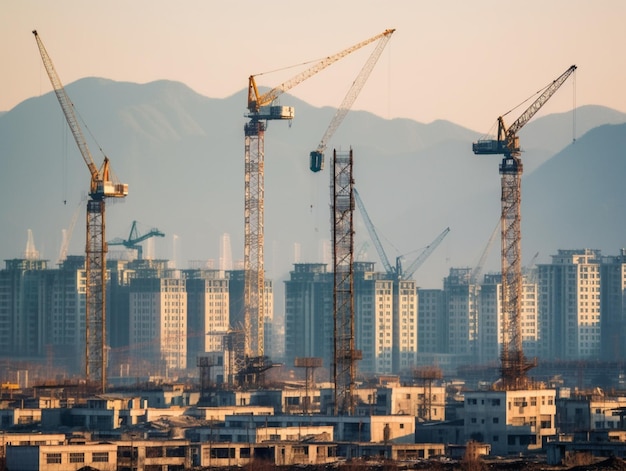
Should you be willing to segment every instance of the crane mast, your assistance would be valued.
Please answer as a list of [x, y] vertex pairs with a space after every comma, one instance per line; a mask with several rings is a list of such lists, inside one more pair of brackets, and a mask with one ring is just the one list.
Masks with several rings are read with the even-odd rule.
[[107, 380], [106, 373], [106, 261], [107, 245], [105, 241], [105, 198], [125, 198], [128, 193], [128, 186], [112, 180], [112, 173], [106, 155], [100, 170], [95, 164], [75, 114], [74, 106], [66, 92], [49, 56], [36, 30], [33, 31], [42, 60], [60, 105], [82, 157], [90, 173], [90, 199], [87, 203], [86, 221], [85, 296], [86, 300], [85, 315], [86, 344], [85, 353], [85, 375], [88, 384], [96, 385], [101, 392], [105, 392]]
[[267, 120], [292, 120], [294, 116], [294, 107], [274, 105], [275, 100], [285, 92], [346, 56], [388, 34], [390, 29], [382, 33], [345, 49], [321, 60], [314, 65], [264, 94], [260, 94], [254, 74], [249, 77], [246, 117], [250, 119], [244, 126], [244, 200], [244, 290], [243, 339], [238, 340], [235, 349], [235, 367], [238, 371], [243, 370], [247, 363], [263, 358], [264, 350], [264, 299], [265, 287], [264, 264], [264, 174], [265, 156], [264, 143]]
[[544, 89], [543, 93], [534, 101], [510, 127], [506, 129], [502, 116], [498, 118], [498, 133], [497, 140], [482, 140], [472, 144], [473, 152], [478, 155], [491, 154], [504, 154], [499, 167], [501, 178], [501, 209], [500, 228], [501, 232], [502, 308], [502, 340], [501, 363], [502, 385], [506, 390], [517, 390], [525, 388], [528, 384], [527, 373], [537, 363], [528, 361], [524, 355], [522, 347], [521, 310], [522, 287], [521, 244], [521, 178], [523, 167], [520, 157], [521, 153], [517, 133], [553, 95], [577, 67], [574, 64]]
[[334, 395], [334, 415], [354, 415], [356, 406], [356, 386], [357, 362], [362, 359], [362, 352], [356, 348], [354, 306], [354, 274], [353, 270], [354, 242], [354, 226], [353, 221], [354, 203], [353, 178], [352, 174], [353, 164], [353, 153], [351, 148], [349, 152], [339, 152], [335, 150], [333, 154], [333, 171], [331, 176], [333, 263], [333, 297], [334, 343], [333, 381], [335, 386]]

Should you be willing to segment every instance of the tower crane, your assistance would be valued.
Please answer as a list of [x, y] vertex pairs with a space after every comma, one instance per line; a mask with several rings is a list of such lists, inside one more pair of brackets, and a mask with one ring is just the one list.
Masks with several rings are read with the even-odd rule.
[[90, 185], [86, 216], [86, 257], [85, 261], [86, 283], [85, 288], [86, 306], [85, 310], [86, 350], [85, 372], [87, 383], [95, 385], [102, 392], [106, 391], [106, 259], [107, 245], [105, 241], [105, 199], [110, 198], [125, 198], [128, 193], [128, 185], [117, 182], [113, 177], [108, 157], [105, 156], [102, 166], [98, 169], [88, 147], [74, 110], [74, 106], [66, 92], [49, 56], [36, 30], [33, 31], [46, 71], [58, 100], [82, 157], [90, 173]]
[[401, 262], [403, 256], [396, 257], [396, 266], [392, 266], [378, 236], [374, 225], [356, 188], [353, 189], [356, 204], [363, 218], [370, 237], [377, 251], [387, 275], [395, 280], [411, 278], [413, 275], [438, 246], [450, 231], [449, 227], [445, 229], [431, 242], [409, 266], [406, 270], [403, 270]]
[[133, 221], [129, 235], [127, 239], [116, 238], [108, 242], [108, 246], [115, 245], [122, 245], [128, 249], [135, 250], [137, 251], [137, 259], [141, 261], [143, 249], [140, 243], [152, 237], [163, 237], [166, 235], [156, 228], [152, 228], [149, 232], [140, 236], [137, 227], [137, 221]]
[[348, 91], [343, 101], [337, 110], [323, 136], [316, 150], [310, 152], [310, 170], [314, 172], [318, 172], [322, 170], [324, 165], [324, 154], [327, 144], [330, 140], [351, 108], [366, 82], [384, 49], [390, 39], [392, 34], [396, 30], [389, 30], [389, 34], [384, 34], [379, 40], [375, 48], [359, 73], [357, 77]]
[[480, 140], [472, 145], [473, 152], [478, 155], [493, 154], [504, 154], [499, 168], [501, 179], [501, 212], [500, 225], [501, 231], [502, 299], [503, 321], [501, 363], [502, 385], [507, 390], [523, 389], [528, 385], [527, 371], [536, 365], [526, 359], [522, 350], [521, 307], [522, 285], [521, 252], [521, 178], [523, 167], [520, 157], [521, 153], [517, 133], [553, 95], [575, 70], [576, 66], [572, 65], [564, 73], [543, 89], [541, 94], [508, 129], [501, 115], [498, 119], [498, 132], [496, 140]]
[[244, 125], [245, 162], [244, 169], [245, 173], [244, 236], [244, 306], [243, 325], [244, 335], [243, 344], [237, 347], [237, 368], [243, 368], [245, 363], [255, 357], [263, 357], [264, 334], [263, 330], [264, 314], [264, 258], [263, 254], [264, 240], [264, 139], [268, 120], [292, 120], [294, 116], [294, 107], [274, 105], [275, 100], [290, 89], [355, 51], [391, 33], [394, 30], [387, 30], [382, 33], [363, 41], [325, 58], [278, 86], [263, 94], [259, 92], [254, 74], [249, 77], [247, 107], [246, 117], [250, 120]]

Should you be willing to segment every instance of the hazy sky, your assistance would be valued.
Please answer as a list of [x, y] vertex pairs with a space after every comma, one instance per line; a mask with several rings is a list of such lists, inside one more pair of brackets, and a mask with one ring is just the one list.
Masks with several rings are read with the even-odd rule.
[[[528, 98], [575, 63], [579, 70], [539, 113], [570, 111], [575, 105], [598, 104], [626, 112], [626, 53], [626, 0], [529, 0], [513, 2], [504, 0], [269, 0], [262, 2], [239, 0], [116, 0], [98, 1], [76, 0], [0, 0], [0, 57], [2, 61], [0, 111], [7, 111], [25, 99], [51, 91], [31, 30], [37, 29], [65, 85], [87, 75], [141, 83], [162, 79], [181, 81], [202, 95], [215, 98], [227, 97], [247, 87], [247, 76], [314, 61], [391, 28], [397, 29], [353, 108], [367, 110], [386, 118], [406, 117], [425, 123], [443, 118], [486, 134], [499, 116]], [[289, 93], [316, 106], [338, 106], [372, 49], [372, 44], [295, 87]], [[300, 71], [302, 67], [258, 77], [258, 85], [273, 87]]]

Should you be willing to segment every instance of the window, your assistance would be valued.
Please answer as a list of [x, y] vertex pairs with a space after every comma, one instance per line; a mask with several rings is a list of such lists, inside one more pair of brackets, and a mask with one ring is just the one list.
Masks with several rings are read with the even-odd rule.
[[61, 464], [61, 453], [47, 453], [46, 456], [46, 460], [47, 464]]
[[92, 461], [95, 462], [99, 462], [108, 463], [109, 461], [109, 456], [108, 452], [94, 452], [92, 456]]
[[69, 456], [69, 462], [72, 463], [84, 463], [85, 459], [84, 458], [84, 453], [70, 453]]

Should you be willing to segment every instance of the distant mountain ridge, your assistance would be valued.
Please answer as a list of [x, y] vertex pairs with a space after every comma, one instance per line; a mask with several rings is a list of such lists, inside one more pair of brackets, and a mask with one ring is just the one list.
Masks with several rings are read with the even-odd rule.
[[[329, 172], [333, 147], [355, 150], [354, 180], [390, 257], [419, 252], [448, 225], [452, 232], [415, 275], [421, 287], [439, 287], [449, 267], [474, 265], [499, 215], [499, 156], [473, 156], [470, 145], [481, 134], [444, 120], [425, 124], [406, 119], [384, 119], [364, 111], [351, 111], [329, 144], [324, 171], [314, 175], [308, 168], [308, 153], [316, 147], [335, 111], [331, 107], [316, 108], [286, 93], [280, 101], [297, 109], [293, 123], [270, 122], [265, 136], [265, 260], [268, 277], [284, 280], [294, 261], [323, 261], [324, 241], [330, 239]], [[126, 235], [133, 219], [164, 232], [166, 237], [155, 242], [157, 257], [172, 259], [183, 269], [190, 260], [218, 259], [220, 235], [230, 233], [234, 260], [243, 258], [243, 135], [246, 89], [222, 100], [201, 96], [181, 83], [166, 81], [138, 84], [86, 77], [65, 87], [84, 122], [85, 135], [98, 139], [88, 144], [98, 165], [103, 160], [98, 148], [103, 147], [121, 181], [130, 185], [127, 202], [107, 205], [107, 240]], [[585, 106], [576, 110], [577, 141], [572, 143], [572, 113], [561, 113], [533, 119], [520, 133], [525, 169], [523, 180], [523, 254], [541, 253], [539, 263], [559, 248], [590, 247], [616, 254], [623, 245], [624, 224], [620, 219], [621, 185], [626, 173], [620, 154], [626, 134], [626, 114], [601, 106]], [[46, 258], [56, 262], [62, 236], [78, 206], [82, 212], [73, 234], [69, 253], [80, 254], [84, 252], [84, 209], [80, 205], [88, 184], [88, 173], [69, 132], [53, 92], [24, 101], [10, 111], [0, 114], [0, 152], [3, 161], [0, 176], [0, 252], [3, 259], [20, 257], [25, 248], [27, 230], [32, 228], [36, 245]], [[357, 213], [355, 238], [361, 247], [369, 237]], [[378, 262], [378, 256], [369, 245], [368, 259]]]

